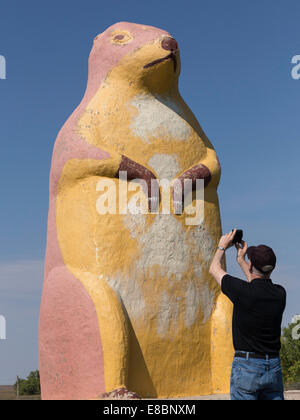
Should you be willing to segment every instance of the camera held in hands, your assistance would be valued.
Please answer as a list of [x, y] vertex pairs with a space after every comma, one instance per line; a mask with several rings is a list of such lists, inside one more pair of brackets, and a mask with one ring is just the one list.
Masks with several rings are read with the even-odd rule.
[[234, 237], [232, 241], [233, 244], [239, 243], [240, 245], [242, 242], [243, 234], [243, 230], [239, 229], [237, 229]]

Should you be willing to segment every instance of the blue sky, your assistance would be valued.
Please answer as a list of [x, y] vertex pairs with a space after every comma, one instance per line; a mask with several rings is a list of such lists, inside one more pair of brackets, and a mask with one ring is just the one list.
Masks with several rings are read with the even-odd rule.
[[[156, 0], [149, 2], [133, 0], [108, 2], [89, 0], [84, 2], [76, 0], [28, 1], [2, 0], [0, 20], [0, 55], [5, 56], [7, 63], [7, 80], [0, 80], [0, 105], [1, 151], [0, 180], [2, 196], [0, 210], [1, 229], [0, 242], [0, 313], [7, 318], [7, 340], [0, 340], [0, 384], [12, 384], [17, 374], [23, 376], [38, 367], [37, 348], [37, 329], [45, 247], [48, 204], [48, 179], [53, 145], [59, 129], [82, 98], [87, 80], [87, 62], [93, 38], [115, 22], [128, 21], [152, 25], [168, 30], [178, 40], [181, 51], [182, 68], [180, 88], [183, 97], [194, 112], [218, 153], [223, 170], [219, 193], [224, 232], [235, 226], [244, 228], [246, 240], [252, 244], [266, 243], [273, 247], [278, 257], [278, 266], [272, 281], [282, 283], [288, 291], [288, 303], [284, 318], [285, 326], [294, 314], [300, 313], [299, 262], [299, 192], [300, 119], [299, 115], [300, 81], [291, 78], [292, 56], [300, 54], [299, 31], [300, 3], [296, 0], [205, 0], [184, 1]], [[233, 251], [229, 251], [227, 260], [230, 273], [239, 274]]]

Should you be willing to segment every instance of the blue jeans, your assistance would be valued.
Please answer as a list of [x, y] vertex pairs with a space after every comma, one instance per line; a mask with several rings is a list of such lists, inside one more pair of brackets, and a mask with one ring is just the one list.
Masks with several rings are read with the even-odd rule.
[[231, 400], [284, 400], [282, 374], [280, 357], [268, 359], [256, 359], [250, 358], [234, 357], [231, 374], [231, 383], [230, 388]]

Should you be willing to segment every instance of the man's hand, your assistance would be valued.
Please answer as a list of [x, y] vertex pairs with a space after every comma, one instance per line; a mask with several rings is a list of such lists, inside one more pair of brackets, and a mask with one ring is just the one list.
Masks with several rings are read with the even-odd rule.
[[237, 250], [237, 256], [236, 258], [238, 263], [241, 264], [244, 260], [245, 262], [245, 256], [247, 251], [248, 245], [245, 241], [241, 241], [241, 244], [235, 244], [235, 246]]
[[237, 261], [245, 275], [249, 283], [251, 280], [251, 275], [249, 267], [245, 259], [246, 251], [247, 253], [248, 244], [244, 241], [242, 241], [241, 244], [235, 244], [235, 246], [237, 250], [237, 258], [236, 256]]
[[221, 247], [225, 248], [225, 250], [229, 248], [234, 245], [233, 244], [232, 241], [235, 235], [236, 231], [236, 229], [234, 229], [234, 230], [227, 234], [223, 235], [220, 239], [218, 246]]

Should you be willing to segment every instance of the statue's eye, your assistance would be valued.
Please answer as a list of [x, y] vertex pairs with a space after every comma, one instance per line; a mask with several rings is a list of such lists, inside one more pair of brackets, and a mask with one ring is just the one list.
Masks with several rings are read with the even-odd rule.
[[114, 31], [112, 34], [111, 39], [111, 43], [122, 45], [126, 44], [132, 41], [133, 39], [132, 35], [127, 31]]

